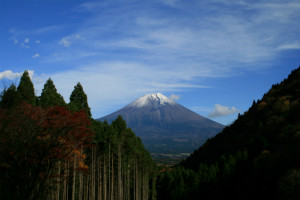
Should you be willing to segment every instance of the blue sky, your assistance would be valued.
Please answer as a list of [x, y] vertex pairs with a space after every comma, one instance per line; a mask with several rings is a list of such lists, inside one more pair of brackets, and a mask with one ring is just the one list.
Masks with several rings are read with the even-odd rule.
[[259, 99], [270, 89], [271, 85], [282, 81], [291, 71], [300, 65], [300, 0], [245, 1], [241, 0], [234, 1], [218, 0], [164, 0], [140, 1], [130, 0], [126, 1], [112, 0], [95, 1], [73, 0], [0, 0], [0, 78], [6, 81], [15, 81], [24, 70], [30, 70], [37, 95], [39, 95], [46, 80], [50, 77], [54, 80], [56, 87], [68, 103], [70, 94], [77, 82], [81, 82], [87, 94], [93, 117], [99, 118], [121, 108], [144, 94], [159, 92], [174, 99], [184, 106], [200, 114], [223, 124], [229, 124], [241, 113], [245, 112], [251, 105], [253, 100]]

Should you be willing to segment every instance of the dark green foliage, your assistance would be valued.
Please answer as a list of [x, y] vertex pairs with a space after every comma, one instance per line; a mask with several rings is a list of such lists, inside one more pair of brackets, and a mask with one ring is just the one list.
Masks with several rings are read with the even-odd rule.
[[74, 90], [72, 92], [70, 96], [70, 101], [68, 105], [69, 109], [73, 111], [75, 111], [84, 110], [90, 117], [91, 115], [91, 113], [89, 105], [88, 106], [87, 96], [84, 91], [82, 85], [78, 82], [76, 86], [74, 86]]
[[50, 77], [44, 85], [44, 89], [43, 89], [40, 97], [39, 98], [39, 105], [40, 105], [44, 108], [45, 108], [53, 106], [66, 106], [66, 104], [62, 96], [58, 93], [57, 94], [57, 90], [52, 80], [51, 81]]
[[5, 109], [10, 109], [14, 107], [20, 102], [20, 98], [17, 92], [16, 86], [13, 83], [8, 89], [4, 90], [3, 94], [1, 98], [0, 107], [4, 108]]
[[[199, 199], [200, 197], [204, 199], [254, 199], [258, 197], [266, 199], [300, 199], [298, 179], [300, 166], [300, 108], [300, 67], [291, 73], [288, 78], [283, 81], [279, 84], [273, 85], [269, 92], [265, 94], [261, 100], [253, 101], [253, 105], [231, 125], [227, 127], [220, 133], [213, 138], [209, 140], [178, 166], [172, 170], [172, 177], [178, 168], [195, 171], [198, 181], [193, 191], [183, 191], [183, 194], [190, 199]], [[188, 185], [187, 188], [192, 188], [194, 185]], [[157, 184], [162, 187], [162, 181]], [[186, 179], [185, 174], [182, 179]]]
[[36, 98], [33, 84], [29, 76], [29, 75], [28, 71], [25, 71], [22, 76], [19, 84], [17, 88], [17, 91], [21, 99], [21, 100], [33, 105], [36, 105]]
[[[156, 178], [156, 173], [157, 171], [156, 166], [152, 159], [150, 154], [144, 147], [139, 137], [136, 137], [132, 130], [128, 128], [124, 119], [120, 115], [111, 125], [106, 122], [101, 122], [94, 120], [92, 126], [95, 132], [95, 138], [94, 143], [97, 150], [98, 158], [105, 160], [107, 169], [114, 161], [114, 174], [122, 173], [121, 177], [125, 180], [123, 173], [126, 172], [131, 176], [128, 181], [130, 189], [130, 194], [133, 195], [136, 184], [136, 173], [140, 178], [145, 177], [139, 181], [144, 183], [138, 186], [140, 187], [144, 185], [148, 186], [147, 190], [149, 190], [149, 199], [154, 198], [156, 194], [155, 187], [150, 187], [152, 180]], [[128, 198], [125, 194], [124, 198]], [[113, 161], [109, 160], [112, 159]]]
[[280, 193], [280, 196], [288, 200], [291, 200], [296, 199], [300, 197], [300, 169], [290, 169], [292, 170], [288, 170], [286, 174], [283, 175], [279, 182], [278, 188]]

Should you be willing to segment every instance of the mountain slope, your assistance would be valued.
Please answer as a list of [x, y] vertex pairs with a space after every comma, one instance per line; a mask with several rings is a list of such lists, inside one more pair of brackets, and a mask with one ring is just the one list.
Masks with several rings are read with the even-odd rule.
[[139, 98], [118, 111], [99, 119], [101, 121], [107, 120], [109, 123], [111, 122], [120, 115], [122, 116], [130, 128], [139, 136], [140, 136], [145, 146], [154, 156], [157, 154], [177, 154], [184, 153], [188, 154], [205, 142], [208, 138], [213, 136], [220, 132], [224, 126], [197, 114], [178, 104], [172, 100], [159, 93], [155, 94], [149, 94]]
[[[158, 199], [199, 199], [200, 196], [204, 199], [254, 199], [258, 197], [261, 199], [300, 199], [300, 89], [300, 67], [292, 72], [288, 78], [283, 81], [279, 84], [273, 85], [269, 92], [265, 94], [261, 100], [254, 101], [252, 106], [231, 125], [223, 129], [223, 131], [208, 141], [169, 173], [161, 175], [159, 179], [158, 188], [163, 188], [158, 193]], [[178, 188], [179, 182], [184, 185], [183, 189]], [[163, 186], [168, 184], [168, 189]]]
[[[208, 162], [212, 163], [218, 157], [225, 153], [233, 153], [239, 150], [248, 149], [251, 154], [255, 156], [264, 150], [275, 151], [284, 146], [293, 143], [294, 139], [299, 140], [300, 134], [300, 84], [300, 67], [296, 70], [292, 71], [288, 78], [278, 84], [273, 85], [271, 89], [264, 95], [262, 99], [256, 102], [254, 101], [252, 106], [230, 126], [225, 128], [221, 133], [207, 142], [205, 146], [201, 147], [192, 155], [183, 162], [184, 167], [194, 168], [196, 163], [193, 161], [202, 162]], [[207, 156], [207, 154], [213, 154], [214, 155]]]

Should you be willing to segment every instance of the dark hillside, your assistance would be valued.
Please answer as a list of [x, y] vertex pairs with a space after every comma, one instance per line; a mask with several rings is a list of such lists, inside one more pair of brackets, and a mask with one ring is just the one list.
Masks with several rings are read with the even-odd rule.
[[247, 112], [240, 116], [238, 118], [233, 124], [227, 127], [219, 134], [209, 140], [182, 163], [183, 166], [188, 168], [193, 169], [201, 162], [214, 163], [219, 156], [225, 153], [234, 153], [240, 150], [247, 150], [250, 156], [257, 156], [261, 151], [266, 150], [273, 154], [279, 150], [289, 149], [295, 141], [299, 141], [300, 133], [300, 108], [299, 104], [300, 98], [300, 67], [296, 70], [292, 71], [288, 78], [278, 84], [273, 85], [271, 89], [265, 94], [261, 100], [253, 101], [253, 104]]
[[[287, 79], [283, 80], [280, 84], [273, 85], [271, 89], [265, 94], [261, 100], [254, 101], [252, 106], [232, 124], [224, 129], [221, 133], [210, 139], [170, 173], [161, 175], [159, 179], [158, 195], [159, 199], [181, 199], [186, 196], [192, 199], [198, 199], [202, 197], [206, 199], [222, 199], [226, 198], [237, 199], [251, 199], [259, 197], [269, 199], [294, 199], [300, 197], [300, 96], [300, 68], [291, 72]], [[181, 181], [184, 188], [178, 193], [179, 189], [176, 185], [176, 180]], [[169, 185], [169, 191], [161, 185], [164, 181], [164, 185]]]

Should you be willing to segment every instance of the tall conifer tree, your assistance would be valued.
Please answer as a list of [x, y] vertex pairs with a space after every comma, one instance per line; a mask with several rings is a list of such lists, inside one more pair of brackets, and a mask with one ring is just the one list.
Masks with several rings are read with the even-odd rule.
[[17, 91], [22, 101], [25, 101], [30, 104], [35, 105], [36, 103], [36, 98], [34, 90], [34, 87], [32, 82], [29, 76], [29, 74], [27, 70], [23, 73], [23, 74], [21, 78], [19, 86], [17, 87]]
[[66, 104], [62, 96], [58, 93], [57, 94], [57, 90], [52, 80], [51, 81], [50, 77], [44, 85], [44, 89], [42, 91], [41, 95], [39, 99], [39, 103], [41, 106], [45, 108], [57, 105], [60, 106], [65, 106]]
[[72, 92], [70, 96], [70, 101], [69, 106], [68, 104], [70, 110], [75, 111], [84, 110], [91, 118], [91, 113], [89, 105], [88, 106], [87, 96], [84, 91], [82, 85], [78, 82], [76, 86], [74, 86], [74, 90]]
[[19, 95], [18, 95], [16, 87], [13, 83], [8, 89], [4, 90], [3, 94], [1, 98], [0, 107], [7, 109], [13, 108], [13, 107], [17, 105], [20, 101]]

